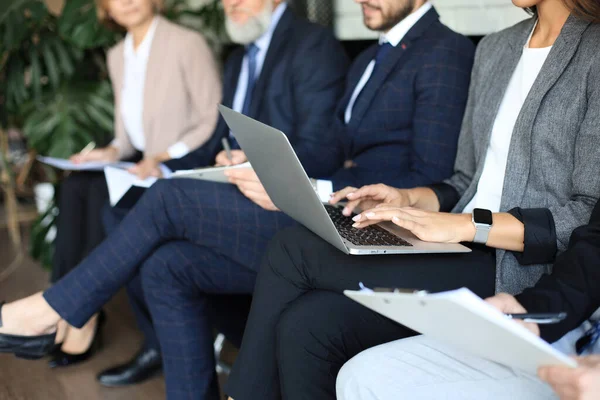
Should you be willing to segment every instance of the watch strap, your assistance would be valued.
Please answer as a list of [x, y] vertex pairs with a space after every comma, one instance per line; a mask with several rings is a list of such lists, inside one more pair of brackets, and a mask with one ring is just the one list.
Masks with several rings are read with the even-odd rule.
[[490, 225], [479, 224], [475, 224], [476, 230], [475, 236], [473, 242], [475, 243], [482, 244], [486, 244], [489, 238], [489, 234], [491, 229]]

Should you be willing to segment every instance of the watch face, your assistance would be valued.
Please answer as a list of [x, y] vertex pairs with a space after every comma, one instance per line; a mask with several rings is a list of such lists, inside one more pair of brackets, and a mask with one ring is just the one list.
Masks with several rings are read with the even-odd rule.
[[491, 225], [493, 224], [493, 220], [491, 211], [482, 209], [474, 209], [473, 214], [473, 218], [475, 223], [485, 224], [487, 225]]

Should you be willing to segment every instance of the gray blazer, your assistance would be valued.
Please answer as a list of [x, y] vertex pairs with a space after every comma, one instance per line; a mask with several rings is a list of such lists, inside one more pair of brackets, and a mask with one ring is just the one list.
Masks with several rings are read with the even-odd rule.
[[[505, 212], [513, 208], [548, 208], [554, 217], [559, 253], [566, 249], [570, 235], [575, 228], [587, 223], [600, 193], [600, 24], [591, 24], [571, 16], [565, 24], [524, 104], [514, 129], [508, 159], [500, 211]], [[477, 50], [469, 97], [460, 137], [454, 175], [446, 182], [457, 190], [461, 197], [453, 212], [461, 212], [474, 196], [482, 171], [494, 121], [510, 79], [521, 57], [522, 50], [535, 23], [533, 18], [483, 39]], [[522, 266], [511, 252], [497, 250], [496, 290], [515, 294], [535, 284], [544, 272], [550, 272], [551, 265]]]

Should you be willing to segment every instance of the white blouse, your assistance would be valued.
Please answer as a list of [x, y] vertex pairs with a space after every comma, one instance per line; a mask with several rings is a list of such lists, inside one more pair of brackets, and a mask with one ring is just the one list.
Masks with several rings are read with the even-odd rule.
[[506, 168], [513, 131], [523, 105], [552, 48], [553, 47], [539, 48], [530, 48], [529, 44], [533, 31], [525, 46], [520, 60], [512, 76], [494, 123], [490, 141], [487, 151], [483, 171], [474, 197], [462, 212], [470, 213], [476, 208], [488, 209], [494, 212], [499, 212], [500, 208], [505, 176]]

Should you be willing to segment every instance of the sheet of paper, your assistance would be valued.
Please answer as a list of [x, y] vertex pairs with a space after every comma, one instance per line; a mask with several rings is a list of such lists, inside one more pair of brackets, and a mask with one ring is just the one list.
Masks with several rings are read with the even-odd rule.
[[105, 175], [109, 193], [110, 202], [111, 206], [115, 206], [119, 201], [127, 192], [132, 186], [137, 186], [147, 188], [151, 187], [158, 179], [153, 177], [141, 180], [134, 175], [123, 169], [108, 166], [104, 168]]
[[53, 158], [54, 157], [37, 156], [36, 158], [41, 162], [59, 169], [67, 171], [102, 171], [105, 167], [109, 166], [117, 168], [126, 169], [130, 168], [136, 164], [129, 162], [91, 162], [76, 164], [67, 159]]

